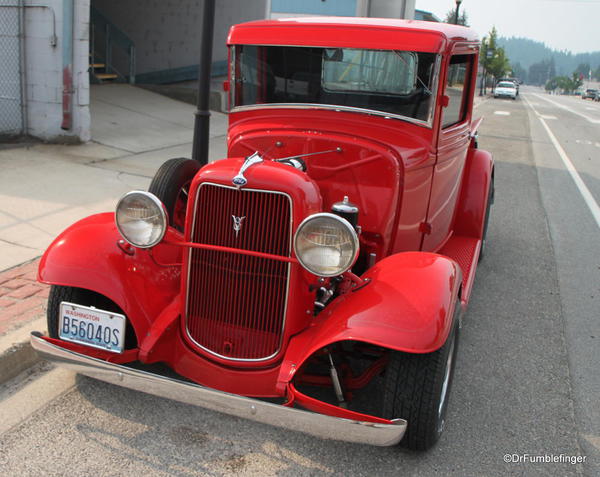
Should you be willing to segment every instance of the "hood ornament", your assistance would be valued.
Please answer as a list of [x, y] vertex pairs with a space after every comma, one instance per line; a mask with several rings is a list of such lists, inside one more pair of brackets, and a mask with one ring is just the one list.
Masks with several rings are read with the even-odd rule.
[[237, 238], [241, 229], [243, 221], [246, 217], [245, 216], [241, 217], [236, 216], [232, 215], [233, 223], [233, 229]]
[[258, 152], [254, 152], [253, 154], [246, 158], [238, 173], [232, 180], [233, 185], [240, 189], [248, 183], [248, 182], [243, 173], [250, 167], [263, 161], [262, 157], [260, 156]]

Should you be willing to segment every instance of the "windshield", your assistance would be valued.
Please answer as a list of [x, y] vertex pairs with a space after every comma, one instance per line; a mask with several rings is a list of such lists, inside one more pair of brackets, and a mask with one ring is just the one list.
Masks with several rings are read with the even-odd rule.
[[358, 108], [388, 115], [396, 115], [428, 122], [434, 96], [432, 91], [436, 58], [436, 54], [390, 50], [370, 50], [347, 48], [324, 48], [239, 45], [234, 47], [232, 71], [232, 107], [262, 104], [286, 104], [305, 103], [327, 107], [340, 107]]
[[515, 84], [511, 82], [502, 82], [498, 84], [497, 87], [506, 88], [516, 88]]

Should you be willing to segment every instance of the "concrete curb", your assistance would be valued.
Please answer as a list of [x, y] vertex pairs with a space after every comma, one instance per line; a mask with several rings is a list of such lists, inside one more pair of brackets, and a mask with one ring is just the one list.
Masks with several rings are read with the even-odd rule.
[[38, 362], [40, 358], [30, 345], [29, 336], [32, 330], [44, 331], [46, 328], [46, 317], [42, 317], [4, 336], [0, 337], [0, 385], [15, 377]]
[[37, 282], [37, 271], [39, 259], [37, 258], [0, 272], [0, 384], [7, 382], [38, 362], [40, 358], [30, 345], [29, 338], [31, 330], [45, 331], [46, 327], [45, 308], [49, 286]]

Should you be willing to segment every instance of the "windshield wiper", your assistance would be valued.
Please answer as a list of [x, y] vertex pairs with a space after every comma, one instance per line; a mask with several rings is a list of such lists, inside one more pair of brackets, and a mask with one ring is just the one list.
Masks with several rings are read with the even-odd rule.
[[315, 155], [328, 153], [332, 152], [336, 152], [340, 153], [342, 152], [342, 148], [341, 147], [337, 147], [336, 149], [329, 150], [310, 153], [300, 154], [283, 158], [273, 159], [276, 162], [282, 162], [286, 161], [299, 159], [303, 157], [306, 157]]

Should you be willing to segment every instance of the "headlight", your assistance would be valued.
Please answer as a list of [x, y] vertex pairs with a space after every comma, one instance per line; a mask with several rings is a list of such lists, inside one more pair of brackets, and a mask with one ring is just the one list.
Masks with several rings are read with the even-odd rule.
[[359, 243], [357, 233], [347, 220], [330, 213], [320, 213], [307, 217], [298, 228], [294, 240], [294, 249], [297, 257], [302, 266], [315, 275], [325, 277], [333, 277], [341, 274], [350, 268], [355, 262], [359, 248]]
[[139, 191], [131, 191], [123, 196], [119, 201], [116, 208], [115, 219], [117, 227], [123, 238], [133, 246], [141, 248], [149, 248], [154, 246], [161, 241], [165, 233], [167, 226], [167, 215], [164, 206], [158, 198], [149, 192]]

